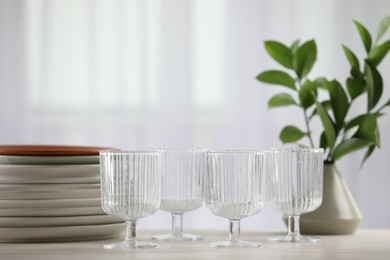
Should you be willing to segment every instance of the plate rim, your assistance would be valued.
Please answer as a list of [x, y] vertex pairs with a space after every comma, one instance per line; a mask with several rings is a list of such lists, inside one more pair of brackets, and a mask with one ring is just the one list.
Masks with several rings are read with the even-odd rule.
[[[0, 217], [0, 228], [15, 228], [50, 227], [60, 227], [73, 226], [92, 225], [113, 224], [122, 223], [126, 222], [122, 219], [114, 217], [110, 215], [103, 215], [75, 216], [49, 217]], [[83, 224], [88, 223], [90, 224]]]
[[41, 155], [43, 156], [21, 155], [0, 155], [0, 165], [62, 165], [69, 165], [76, 164], [74, 165], [85, 164], [99, 164], [99, 155], [79, 155], [57, 156], [47, 156]]
[[38, 208], [33, 208], [27, 209], [28, 208], [5, 209], [0, 210], [0, 217], [53, 217], [64, 216], [62, 217], [69, 216], [80, 216], [101, 215], [106, 214], [101, 206], [99, 207], [77, 207], [65, 208], [61, 207], [55, 208], [44, 208], [46, 207]]
[[27, 145], [19, 144], [15, 145], [11, 144], [9, 145], [0, 145], [0, 155], [24, 155], [43, 156], [41, 155], [50, 156], [57, 156], [80, 155], [99, 155], [100, 151], [107, 150], [121, 150], [113, 147], [93, 146], [66, 145], [41, 145], [31, 144]]
[[32, 227], [0, 228], [0, 242], [38, 242], [49, 241], [47, 242], [70, 241], [95, 240], [105, 239], [118, 236], [124, 233], [125, 227], [125, 223], [115, 223], [113, 224], [89, 225], [59, 226], [60, 227]]

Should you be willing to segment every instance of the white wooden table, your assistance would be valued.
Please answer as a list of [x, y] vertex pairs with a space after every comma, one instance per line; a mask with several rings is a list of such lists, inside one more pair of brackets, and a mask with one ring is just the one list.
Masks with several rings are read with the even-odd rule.
[[[125, 259], [154, 259], [158, 260], [171, 259], [238, 259], [242, 260], [255, 259], [321, 259], [332, 260], [341, 259], [345, 260], [354, 259], [374, 260], [379, 259], [390, 259], [390, 229], [385, 230], [379, 229], [377, 230], [358, 230], [354, 235], [332, 236], [319, 236], [322, 242], [316, 243], [293, 244], [285, 243], [272, 243], [265, 241], [268, 237], [282, 234], [282, 232], [267, 232], [259, 230], [242, 230], [242, 239], [263, 242], [262, 246], [258, 248], [234, 249], [208, 248], [207, 242], [224, 240], [228, 237], [226, 231], [212, 231], [190, 230], [205, 237], [204, 241], [194, 242], [159, 242], [159, 247], [151, 249], [121, 250], [112, 250], [103, 249], [101, 245], [114, 240], [106, 241], [93, 241], [58, 243], [0, 243], [0, 260], [14, 259], [43, 260], [51, 259], [58, 260], [64, 259], [68, 260], [73, 259], [93, 260], [106, 259], [110, 260]], [[150, 235], [161, 234], [161, 231], [139, 230], [138, 237], [142, 240], [149, 240]]]

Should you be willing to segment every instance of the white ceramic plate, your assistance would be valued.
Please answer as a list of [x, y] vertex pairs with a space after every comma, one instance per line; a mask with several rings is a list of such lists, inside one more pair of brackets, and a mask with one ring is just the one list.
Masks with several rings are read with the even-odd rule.
[[0, 211], [0, 217], [53, 217], [76, 216], [100, 215], [106, 214], [101, 207], [82, 207], [78, 208], [34, 208], [2, 209]]
[[0, 209], [15, 209], [22, 208], [26, 209], [33, 208], [57, 208], [92, 207], [101, 207], [101, 198], [86, 198], [84, 199], [49, 199], [27, 200], [0, 200]]
[[7, 155], [0, 155], [0, 164], [33, 165], [57, 165], [80, 164], [99, 164], [99, 156], [97, 155], [70, 156], [29, 156]]
[[17, 184], [40, 183], [100, 183], [100, 165], [0, 165], [0, 183], [7, 184]]
[[120, 224], [96, 225], [68, 226], [60, 227], [41, 227], [19, 228], [0, 228], [0, 242], [47, 242], [70, 241], [95, 240], [112, 238], [121, 234], [125, 228], [125, 224], [119, 223]]
[[100, 198], [101, 194], [100, 189], [83, 189], [81, 190], [69, 190], [47, 191], [0, 191], [0, 198], [4, 200], [27, 200], [48, 199], [69, 199], [92, 198]]
[[50, 184], [38, 184], [34, 183], [30, 184], [1, 184], [0, 182], [0, 191], [53, 191], [72, 190], [93, 189], [100, 189], [100, 183], [95, 183], [65, 184], [58, 183]]
[[27, 227], [41, 227], [64, 226], [94, 225], [108, 224], [119, 223], [123, 223], [124, 220], [107, 215], [92, 215], [90, 216], [80, 216], [58, 217], [0, 217], [0, 227], [4, 228]]

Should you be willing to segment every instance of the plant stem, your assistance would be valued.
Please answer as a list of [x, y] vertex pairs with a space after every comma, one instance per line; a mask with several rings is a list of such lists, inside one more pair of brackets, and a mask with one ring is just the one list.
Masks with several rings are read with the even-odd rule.
[[388, 106], [387, 103], [383, 105], [374, 113], [377, 114], [378, 113], [387, 106]]
[[325, 162], [329, 163], [333, 163], [332, 156], [331, 157], [331, 153], [329, 150], [328, 156], [326, 158]]
[[[308, 140], [309, 138], [310, 145], [313, 149], [314, 147], [314, 143], [311, 135], [311, 131], [309, 122], [310, 120], [307, 114], [307, 110], [303, 108], [304, 117], [305, 123], [307, 134]], [[298, 77], [297, 81], [299, 88], [300, 90], [302, 86], [301, 82], [301, 79]]]
[[307, 132], [307, 135], [309, 139], [311, 147], [314, 148], [314, 143], [311, 135], [311, 131], [309, 123], [309, 118], [308, 118], [306, 109], [304, 109], [304, 115], [306, 128]]

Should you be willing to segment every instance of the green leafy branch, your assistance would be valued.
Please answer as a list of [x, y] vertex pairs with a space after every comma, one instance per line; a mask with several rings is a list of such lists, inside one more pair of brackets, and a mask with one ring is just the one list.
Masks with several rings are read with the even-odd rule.
[[[295, 106], [302, 109], [305, 126], [305, 130], [293, 125], [287, 125], [281, 130], [279, 138], [284, 143], [294, 143], [306, 137], [312, 148], [316, 146], [312, 136], [311, 123], [313, 118], [319, 117], [323, 125], [323, 129], [317, 146], [324, 148], [326, 156], [326, 162], [333, 163], [344, 156], [361, 149], [366, 149], [362, 164], [369, 158], [376, 148], [380, 147], [380, 134], [377, 121], [382, 115], [382, 111], [385, 107], [390, 106], [390, 98], [380, 105], [383, 89], [383, 79], [377, 68], [390, 50], [390, 40], [382, 41], [383, 37], [390, 25], [390, 15], [380, 22], [378, 31], [374, 43], [370, 33], [360, 22], [354, 21], [367, 55], [360, 61], [349, 47], [342, 45], [343, 50], [350, 65], [350, 75], [346, 78], [344, 87], [339, 81], [334, 79], [330, 80], [324, 77], [319, 77], [312, 80], [307, 77], [317, 60], [317, 47], [314, 38], [301, 44], [299, 40], [295, 41], [289, 46], [274, 40], [265, 41], [264, 46], [269, 55], [277, 62], [285, 68], [285, 70], [268, 70], [258, 74], [257, 79], [261, 82], [285, 87], [285, 91], [272, 96], [268, 102], [268, 108], [274, 108], [288, 106]], [[367, 108], [366, 112], [351, 118], [347, 118], [349, 110], [358, 97], [363, 95], [366, 99]], [[319, 90], [328, 94], [326, 99], [320, 101], [318, 97]]]

